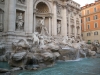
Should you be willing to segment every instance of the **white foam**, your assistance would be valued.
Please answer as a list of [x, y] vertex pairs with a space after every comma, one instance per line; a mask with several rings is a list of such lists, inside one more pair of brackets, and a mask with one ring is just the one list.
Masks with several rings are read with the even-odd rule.
[[68, 47], [66, 48], [62, 48], [63, 50], [67, 49], [71, 49]]

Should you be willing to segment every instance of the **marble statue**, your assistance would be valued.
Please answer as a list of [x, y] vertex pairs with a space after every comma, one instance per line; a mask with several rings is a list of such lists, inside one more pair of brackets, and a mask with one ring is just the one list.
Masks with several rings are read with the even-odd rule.
[[57, 33], [60, 34], [61, 32], [61, 23], [59, 21], [58, 24]]
[[33, 45], [36, 44], [34, 45], [39, 45], [39, 43], [38, 32], [36, 32], [32, 34]]
[[44, 45], [44, 37], [43, 36], [39, 36], [39, 45], [41, 45], [39, 46]]
[[75, 42], [75, 38], [74, 37], [70, 37], [72, 38], [69, 38], [69, 42], [74, 43]]
[[40, 34], [43, 35], [49, 35], [48, 31], [45, 25], [44, 24], [45, 17], [42, 17], [44, 18], [40, 20], [40, 27], [41, 31]]
[[40, 20], [40, 24], [43, 25], [44, 25], [44, 23], [45, 17], [42, 17], [44, 18]]
[[18, 17], [17, 18], [17, 28], [15, 29], [19, 30], [22, 30], [23, 29], [23, 25], [24, 23], [22, 13], [19, 13]]
[[62, 43], [64, 44], [68, 44], [68, 36], [66, 36], [62, 38]]
[[78, 42], [83, 41], [82, 36], [81, 35], [77, 35], [76, 40]]

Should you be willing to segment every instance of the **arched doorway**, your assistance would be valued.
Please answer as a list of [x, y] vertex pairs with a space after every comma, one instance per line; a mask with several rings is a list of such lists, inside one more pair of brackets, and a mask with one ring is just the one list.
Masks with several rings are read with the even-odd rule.
[[51, 13], [50, 8], [48, 4], [44, 2], [37, 2], [35, 6], [35, 10], [36, 10], [34, 13], [34, 19], [35, 25], [34, 23], [35, 27], [35, 31], [41, 32], [40, 31], [40, 29], [38, 27], [40, 26], [42, 19], [43, 21], [43, 23], [45, 27], [46, 27], [49, 34], [51, 33]]

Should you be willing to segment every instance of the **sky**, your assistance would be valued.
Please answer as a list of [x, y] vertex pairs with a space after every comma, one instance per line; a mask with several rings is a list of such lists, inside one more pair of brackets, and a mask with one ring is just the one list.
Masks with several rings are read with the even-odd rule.
[[87, 4], [94, 3], [95, 0], [72, 0], [80, 4], [81, 6], [81, 7]]

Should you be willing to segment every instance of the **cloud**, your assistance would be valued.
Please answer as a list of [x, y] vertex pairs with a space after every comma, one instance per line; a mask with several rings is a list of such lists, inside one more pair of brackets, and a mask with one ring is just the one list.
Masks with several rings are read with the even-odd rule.
[[95, 0], [72, 0], [80, 4], [80, 6], [83, 6], [87, 4], [94, 3]]

